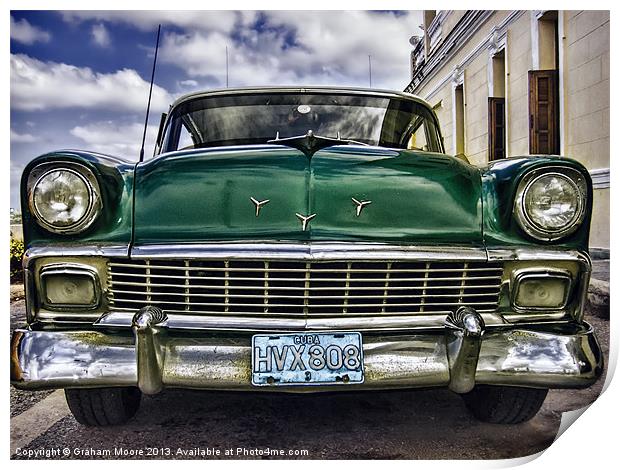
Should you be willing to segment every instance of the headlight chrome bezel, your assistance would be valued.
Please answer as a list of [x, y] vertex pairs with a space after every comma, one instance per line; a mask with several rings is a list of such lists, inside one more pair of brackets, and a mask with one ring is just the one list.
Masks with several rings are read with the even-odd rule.
[[[531, 171], [522, 178], [518, 185], [513, 210], [514, 216], [520, 228], [528, 235], [536, 240], [550, 242], [559, 240], [568, 236], [575, 232], [582, 224], [586, 214], [587, 200], [587, 186], [585, 178], [580, 171], [567, 167], [547, 167]], [[577, 205], [576, 213], [571, 222], [561, 229], [547, 230], [537, 224], [532, 220], [525, 207], [525, 200], [528, 191], [539, 179], [550, 176], [556, 176], [563, 179], [573, 186], [578, 196], [576, 203]]]
[[[36, 222], [43, 228], [53, 233], [62, 234], [75, 234], [83, 232], [91, 226], [101, 213], [102, 205], [101, 193], [98, 180], [90, 169], [83, 165], [71, 162], [56, 162], [54, 163], [44, 163], [33, 168], [28, 177], [28, 202], [30, 211], [33, 215]], [[40, 213], [35, 202], [35, 190], [40, 181], [51, 173], [58, 171], [63, 171], [71, 173], [81, 179], [84, 183], [88, 191], [89, 200], [87, 208], [83, 216], [73, 224], [66, 226], [58, 226], [51, 223], [44, 218]]]

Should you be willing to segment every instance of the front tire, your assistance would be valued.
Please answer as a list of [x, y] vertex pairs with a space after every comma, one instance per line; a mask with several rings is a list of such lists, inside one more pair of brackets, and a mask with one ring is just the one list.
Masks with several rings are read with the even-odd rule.
[[79, 423], [88, 426], [106, 426], [124, 424], [135, 415], [140, 405], [141, 393], [136, 387], [118, 387], [113, 388], [73, 389], [65, 389], [66, 400], [72, 414]]
[[483, 385], [478, 385], [469, 393], [462, 395], [466, 405], [476, 418], [484, 422], [499, 424], [517, 424], [525, 422], [533, 418], [540, 409], [546, 397], [548, 390], [531, 388]]

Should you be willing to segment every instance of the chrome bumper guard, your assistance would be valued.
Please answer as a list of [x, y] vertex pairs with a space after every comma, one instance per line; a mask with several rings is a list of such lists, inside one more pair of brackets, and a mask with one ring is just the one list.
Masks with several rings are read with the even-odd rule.
[[[458, 393], [467, 393], [476, 384], [486, 384], [548, 388], [582, 388], [593, 384], [603, 371], [603, 356], [592, 328], [587, 324], [543, 325], [528, 327], [486, 328], [480, 314], [467, 306], [448, 316], [443, 329], [433, 329], [415, 333], [369, 334], [363, 336], [365, 379], [364, 384], [327, 387], [278, 387], [273, 390], [295, 392], [428, 387], [447, 387]], [[34, 390], [60, 388], [138, 386], [145, 394], [154, 394], [166, 387], [229, 390], [270, 390], [269, 386], [258, 388], [251, 385], [251, 340], [249, 336], [218, 336], [174, 331], [165, 326], [166, 315], [157, 307], [145, 307], [135, 315], [132, 324], [133, 335], [95, 331], [49, 331], [15, 330], [11, 346], [11, 381], [16, 388]]]

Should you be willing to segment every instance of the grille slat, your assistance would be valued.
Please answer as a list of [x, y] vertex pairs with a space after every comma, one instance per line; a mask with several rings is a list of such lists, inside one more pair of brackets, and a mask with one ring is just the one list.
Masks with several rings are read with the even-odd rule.
[[503, 270], [502, 263], [438, 261], [407, 261], [348, 260], [344, 261], [266, 260], [161, 259], [139, 260], [111, 259], [108, 266], [109, 279], [108, 300], [115, 310], [134, 311], [147, 304], [159, 306], [167, 312], [192, 315], [223, 315], [313, 317], [372, 315], [443, 314], [456, 310], [460, 305], [469, 305], [481, 311], [492, 311], [497, 308]]
[[[199, 271], [258, 272], [262, 272], [266, 268], [246, 268], [248, 269], [229, 267], [231, 268], [219, 267], [191, 267], [187, 268], [179, 266], [154, 265], [152, 261], [145, 261], [152, 269], [180, 270]], [[350, 269], [350, 273], [384, 273], [388, 272], [395, 273], [399, 272], [414, 273], [425, 273], [427, 269]], [[110, 267], [137, 268], [144, 268], [147, 264], [130, 264], [132, 263], [123, 264], [115, 262], [111, 262]], [[288, 273], [293, 272], [306, 273], [306, 268], [292, 269], [269, 268], [269, 272], [283, 272]], [[501, 271], [502, 267], [485, 267], [481, 268], [469, 268], [468, 271], [486, 271], [490, 270], [497, 271]], [[449, 268], [432, 268], [431, 271], [454, 272], [463, 272], [463, 268], [459, 269]], [[310, 269], [310, 272], [321, 272], [324, 270], [316, 269]], [[370, 261], [366, 263], [381, 263], [374, 261]], [[385, 262], [380, 264], [386, 264]]]
[[[299, 299], [300, 295], [292, 295], [270, 294], [251, 295], [239, 294], [229, 295], [229, 297], [240, 298], [259, 298], [265, 300], [266, 297], [270, 299]], [[417, 295], [418, 298], [452, 298], [457, 297], [461, 298], [489, 296], [489, 293], [479, 293], [463, 294], [459, 293], [458, 295], [452, 294], [437, 294]], [[179, 296], [187, 298], [183, 302], [188, 303], [187, 297], [208, 297], [223, 298], [223, 294], [201, 293], [183, 293], [167, 292], [165, 296]], [[317, 295], [304, 293], [303, 297], [307, 299], [348, 299], [348, 295]], [[382, 303], [386, 304], [388, 297], [388, 289], [382, 295], [356, 295], [355, 299], [382, 299]], [[113, 294], [133, 294], [134, 291], [112, 289]], [[410, 298], [411, 294], [390, 294], [389, 298]], [[156, 296], [156, 293], [151, 296]]]
[[[226, 303], [214, 303], [193, 303], [193, 305], [204, 306], [252, 307], [259, 305], [255, 303], [234, 303], [230, 302]], [[328, 308], [332, 309], [342, 307], [342, 304], [307, 304], [307, 308]], [[280, 304], [271, 303], [269, 307], [297, 307], [300, 305], [293, 303], [278, 303]], [[439, 302], [435, 303], [425, 303], [426, 306], [447, 306], [454, 305], [454, 302]], [[423, 304], [409, 303], [395, 303], [390, 306], [409, 307], [415, 307]], [[381, 303], [355, 304], [356, 307], [377, 307], [381, 310]], [[177, 302], [161, 300], [154, 300], [153, 303], [158, 304], [170, 304], [177, 305]], [[487, 305], [487, 303], [475, 302], [468, 302], [467, 305], [474, 306]], [[138, 300], [125, 300], [125, 302], [141, 302]]]
[[[459, 290], [488, 288], [492, 289], [496, 289], [500, 287], [499, 281], [498, 284], [469, 286], [465, 285], [451, 286], [397, 286], [388, 285], [385, 289], [389, 291], [396, 290], [422, 290], [445, 289], [459, 289]], [[327, 287], [308, 287], [308, 290], [313, 291], [343, 290], [339, 287], [325, 286]], [[140, 286], [147, 286], [148, 284], [139, 282], [115, 281], [115, 285]], [[298, 290], [298, 288], [282, 286], [278, 287], [271, 287], [265, 286], [271, 290]], [[354, 287], [348, 286], [347, 290], [367, 290], [367, 287]], [[160, 284], [151, 283], [150, 287], [167, 287], [171, 284]], [[207, 289], [212, 289], [215, 287], [205, 286], [193, 286], [192, 289], [198, 289], [202, 288]], [[236, 286], [235, 289], [248, 289], [252, 290], [256, 288], [253, 287], [241, 286]], [[498, 276], [497, 280], [501, 280]]]
[[[205, 315], [226, 318], [226, 317], [235, 316], [253, 318], [266, 318], [270, 317], [275, 318], [288, 318], [292, 316], [285, 313], [276, 313], [270, 312], [270, 315], [258, 315], [254, 312], [249, 312], [240, 310], [238, 311], [230, 310], [224, 314], [221, 310], [199, 310], [201, 311], [192, 313], [192, 315]], [[347, 318], [339, 311], [327, 310], [319, 314], [313, 314], [311, 318], [337, 318], [335, 317]], [[122, 312], [136, 312], [137, 307], [131, 307], [115, 308], [115, 311]], [[375, 311], [370, 313], [356, 313], [354, 317], [374, 317], [378, 315]], [[165, 307], [165, 311], [170, 314], [188, 314], [183, 310], [176, 310]], [[409, 316], [410, 314], [404, 312], [402, 313], [393, 313], [384, 316], [398, 317], [399, 316]], [[447, 314], [452, 311], [448, 309], [433, 311], [433, 314]]]
[[[360, 279], [351, 278], [349, 282], [374, 282], [385, 283], [385, 277], [381, 278], [358, 278]], [[465, 280], [485, 280], [502, 279], [500, 274], [493, 276], [470, 276]], [[269, 280], [276, 281], [287, 281], [305, 282], [306, 278], [284, 278], [272, 277], [270, 276]], [[148, 277], [152, 279], [156, 278], [171, 279], [187, 279], [183, 276], [157, 276], [152, 274]], [[434, 280], [456, 281], [460, 283], [464, 277], [444, 277], [442, 278], [434, 278]], [[190, 275], [189, 280], [219, 280], [223, 277], [191, 277]], [[416, 277], [410, 278], [394, 278], [393, 281], [420, 281], [420, 278]], [[312, 282], [333, 282], [333, 278], [312, 278]], [[235, 277], [236, 280], [246, 280], [253, 281], [257, 279], [256, 277]], [[123, 275], [123, 276], [144, 278], [144, 275], [118, 273]]]

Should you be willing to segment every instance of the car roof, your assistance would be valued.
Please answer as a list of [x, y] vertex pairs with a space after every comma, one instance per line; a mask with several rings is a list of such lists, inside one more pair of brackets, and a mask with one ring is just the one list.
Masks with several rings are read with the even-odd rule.
[[306, 87], [280, 86], [271, 86], [269, 87], [248, 87], [230, 88], [207, 90], [189, 93], [182, 96], [173, 102], [171, 109], [185, 102], [200, 98], [212, 96], [224, 96], [239, 95], [256, 94], [268, 92], [283, 93], [341, 93], [390, 98], [399, 98], [417, 102], [429, 108], [432, 108], [428, 102], [418, 96], [408, 93], [390, 90], [365, 88], [351, 87], [310, 86]]

